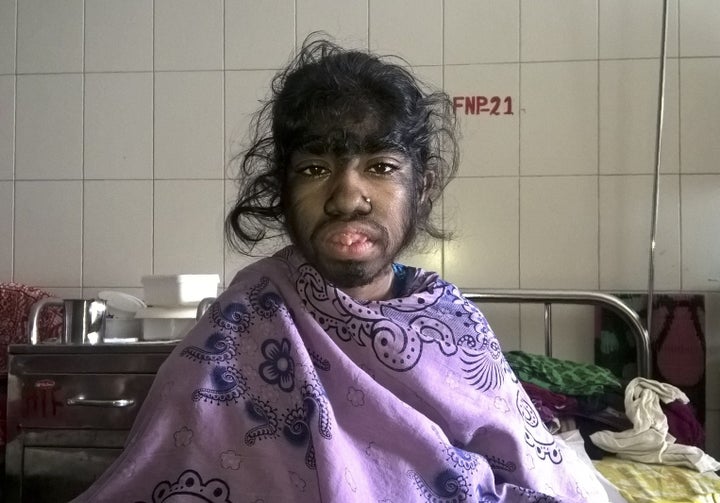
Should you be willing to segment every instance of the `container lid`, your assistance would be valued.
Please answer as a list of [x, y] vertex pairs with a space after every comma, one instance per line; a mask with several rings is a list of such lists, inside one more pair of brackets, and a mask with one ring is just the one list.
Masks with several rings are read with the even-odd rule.
[[116, 291], [102, 291], [98, 293], [98, 297], [106, 302], [109, 312], [121, 318], [132, 318], [138, 310], [145, 308], [146, 304], [140, 299], [127, 293]]
[[173, 319], [196, 319], [197, 307], [179, 307], [175, 308], [165, 307], [147, 307], [139, 310], [135, 313], [135, 318], [150, 318]]

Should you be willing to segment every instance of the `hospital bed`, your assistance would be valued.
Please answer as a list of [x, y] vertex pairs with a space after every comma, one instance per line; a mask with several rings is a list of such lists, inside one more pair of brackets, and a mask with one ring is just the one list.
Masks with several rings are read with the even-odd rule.
[[[610, 488], [608, 492], [612, 501], [636, 503], [667, 502], [688, 502], [693, 503], [720, 502], [720, 477], [714, 472], [701, 473], [697, 470], [665, 464], [654, 464], [628, 460], [609, 453], [601, 458], [587, 459], [597, 471], [598, 477]], [[553, 316], [554, 308], [570, 305], [588, 306], [596, 315], [601, 309], [610, 311], [623, 321], [636, 349], [636, 362], [635, 369], [637, 377], [652, 378], [652, 354], [650, 337], [637, 312], [629, 307], [619, 296], [594, 291], [562, 290], [522, 290], [469, 290], [463, 292], [466, 297], [485, 311], [489, 304], [497, 304], [538, 305], [542, 307], [544, 352], [546, 357], [553, 358], [554, 351]], [[581, 335], [585, 337], [597, 337], [594, 333]], [[589, 438], [579, 448], [588, 447]], [[489, 315], [488, 320], [493, 327], [493, 318]]]

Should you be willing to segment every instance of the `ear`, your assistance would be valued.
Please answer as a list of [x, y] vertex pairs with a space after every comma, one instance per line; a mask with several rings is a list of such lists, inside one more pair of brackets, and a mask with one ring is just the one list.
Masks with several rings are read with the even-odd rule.
[[430, 200], [432, 190], [434, 186], [435, 180], [435, 174], [428, 170], [423, 174], [422, 185], [420, 189], [420, 204], [425, 204]]

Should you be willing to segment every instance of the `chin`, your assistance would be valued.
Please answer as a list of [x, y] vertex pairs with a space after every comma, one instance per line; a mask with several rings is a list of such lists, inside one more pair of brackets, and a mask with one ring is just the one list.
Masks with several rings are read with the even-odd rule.
[[341, 259], [324, 254], [322, 247], [313, 242], [312, 236], [303, 241], [296, 234], [290, 233], [293, 244], [298, 248], [308, 262], [315, 267], [324, 279], [340, 289], [358, 288], [369, 285], [377, 279], [390, 271], [395, 257], [403, 247], [399, 247], [395, 254], [391, 252], [397, 247], [388, 245], [387, 240], [382, 243], [382, 253], [374, 258], [366, 260]]
[[340, 288], [354, 288], [368, 285], [374, 281], [386, 268], [382, 267], [374, 271], [370, 265], [363, 262], [349, 261], [326, 261], [324, 266], [314, 265], [327, 281]]

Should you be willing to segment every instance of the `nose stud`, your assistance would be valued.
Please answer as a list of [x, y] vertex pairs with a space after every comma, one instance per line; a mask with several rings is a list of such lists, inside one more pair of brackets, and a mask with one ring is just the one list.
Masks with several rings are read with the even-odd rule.
[[370, 198], [363, 195], [362, 197], [361, 195], [362, 200], [367, 204], [367, 209], [365, 210], [361, 210], [365, 213], [363, 214], [368, 214], [372, 212], [373, 208], [371, 203], [371, 199]]

